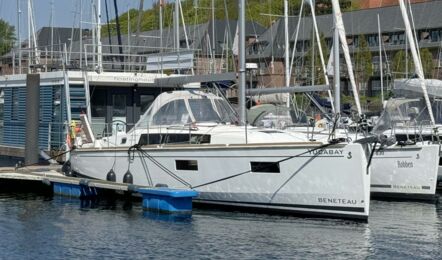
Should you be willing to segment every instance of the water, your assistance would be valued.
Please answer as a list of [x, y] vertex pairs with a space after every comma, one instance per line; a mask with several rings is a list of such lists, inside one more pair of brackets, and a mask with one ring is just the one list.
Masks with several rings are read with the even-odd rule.
[[322, 219], [309, 219], [285, 216], [201, 210], [195, 210], [190, 218], [177, 219], [163, 215], [143, 214], [140, 202], [135, 202], [131, 205], [121, 201], [112, 202], [104, 201], [89, 204], [76, 199], [38, 195], [29, 193], [0, 193], [0, 259], [49, 259], [72, 258], [120, 258], [143, 259], [149, 258], [178, 259], [216, 259], [221, 258], [238, 259], [349, 258], [353, 259], [370, 258], [421, 258], [440, 259], [442, 255], [442, 205], [412, 202], [394, 202], [372, 201], [369, 223], [357, 223], [349, 221]]

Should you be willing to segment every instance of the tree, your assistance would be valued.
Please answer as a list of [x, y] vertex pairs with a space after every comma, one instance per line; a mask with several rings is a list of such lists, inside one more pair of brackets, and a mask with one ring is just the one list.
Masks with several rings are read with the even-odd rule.
[[14, 45], [15, 41], [15, 28], [8, 23], [2, 19], [0, 19], [0, 56], [1, 56], [7, 53], [11, 50]]
[[[262, 15], [264, 13], [278, 15], [282, 15], [284, 10], [284, 1], [266, 0], [246, 0], [246, 19], [260, 24], [265, 27], [272, 25], [278, 17], [274, 16]], [[182, 0], [181, 2], [184, 19], [187, 25], [204, 23], [211, 20], [211, 6], [212, 0]], [[226, 19], [238, 19], [238, 4], [237, 0], [227, 0], [225, 1], [215, 1], [215, 18], [223, 20]], [[155, 1], [151, 9], [144, 10], [142, 16], [141, 30], [144, 31], [159, 29], [159, 1]], [[127, 23], [129, 22], [133, 31], [135, 31], [135, 27], [138, 19], [138, 10], [129, 10], [129, 21], [127, 13], [120, 13], [121, 33], [127, 33]], [[164, 28], [173, 26], [173, 21], [174, 1], [163, 1], [163, 24]], [[331, 4], [331, 0], [316, 0], [316, 9], [317, 15], [324, 14], [328, 14], [332, 12]], [[302, 0], [289, 0], [289, 14], [298, 14]], [[352, 0], [340, 0], [341, 9], [345, 11], [358, 9], [356, 5]], [[108, 33], [105, 25], [102, 31], [104, 36]], [[109, 22], [114, 29], [115, 19]], [[309, 15], [309, 8], [305, 7], [305, 13]], [[115, 35], [116, 31], [113, 29], [111, 33]]]
[[[421, 61], [425, 78], [432, 78], [433, 75], [434, 65], [433, 57], [431, 53], [427, 48], [422, 48], [420, 52]], [[400, 74], [400, 77], [406, 77], [405, 72], [406, 74], [406, 63], [407, 65], [405, 51], [401, 50], [394, 55], [392, 64], [393, 66], [393, 72]], [[409, 52], [408, 57], [408, 77], [415, 73], [414, 63], [411, 55]]]
[[[332, 5], [331, 0], [316, 0], [315, 3], [315, 7], [317, 15], [328, 14], [332, 13]], [[342, 11], [352, 10], [357, 9], [357, 5], [356, 1], [346, 0], [340, 0], [339, 3]]]
[[[403, 77], [407, 76], [405, 74], [407, 70], [407, 58], [404, 50], [399, 50], [401, 51], [396, 52], [393, 58], [392, 65], [392, 69], [394, 74], [399, 74], [399, 77]], [[410, 56], [412, 55], [408, 55], [408, 72], [412, 71], [413, 65], [411, 57]]]
[[[312, 31], [312, 37], [310, 41], [312, 44], [314, 41], [314, 51], [312, 47], [308, 50], [305, 56], [305, 60], [304, 69], [308, 77], [307, 82], [311, 82], [312, 72], [314, 69], [315, 78], [313, 84], [324, 84], [325, 82], [324, 74], [320, 58], [319, 47], [316, 40], [316, 37]], [[325, 41], [325, 37], [323, 33], [320, 33], [319, 38], [320, 36], [321, 49], [323, 53], [324, 61], [326, 63], [329, 56], [329, 50]], [[313, 65], [314, 63], [314, 67], [313, 69]]]
[[359, 43], [355, 57], [355, 69], [356, 79], [359, 83], [366, 84], [369, 79], [372, 75], [373, 74], [372, 57], [368, 44], [364, 35], [360, 35], [358, 38]]
[[434, 64], [433, 57], [431, 53], [428, 48], [424, 48], [420, 50], [421, 61], [424, 73], [424, 77], [427, 78], [432, 78], [433, 76]]

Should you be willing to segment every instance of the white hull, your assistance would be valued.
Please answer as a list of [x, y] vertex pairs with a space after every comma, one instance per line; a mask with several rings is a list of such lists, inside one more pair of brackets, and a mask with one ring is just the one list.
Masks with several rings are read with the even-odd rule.
[[418, 199], [430, 199], [435, 197], [438, 175], [439, 149], [439, 145], [413, 145], [415, 146], [395, 147], [389, 147], [382, 150], [377, 150], [373, 157], [371, 164], [371, 190], [373, 197], [388, 197]]
[[[163, 166], [188, 183], [200, 193], [196, 201], [205, 203], [280, 211], [313, 215], [363, 219], [368, 218], [370, 195], [370, 176], [366, 168], [367, 160], [361, 145], [355, 144], [329, 146], [322, 150], [310, 151], [320, 146], [320, 144], [283, 144], [251, 145], [238, 145], [156, 146], [147, 146], [142, 149]], [[128, 148], [121, 147], [114, 149], [80, 149], [72, 151], [71, 162], [73, 171], [91, 178], [104, 179], [114, 163], [117, 182], [121, 182], [128, 168]], [[185, 188], [186, 186], [167, 174], [150, 160], [136, 152], [130, 167], [135, 185], [150, 186], [148, 185], [164, 184], [174, 188]], [[251, 162], [279, 162], [279, 172], [251, 172]], [[197, 160], [197, 170], [178, 170], [176, 160]], [[203, 186], [199, 185], [222, 179], [228, 179]], [[246, 173], [229, 179], [228, 177], [239, 173]]]
[[[436, 144], [425, 144], [419, 143], [415, 145], [400, 146], [396, 145], [387, 147], [381, 150], [376, 150], [371, 162], [371, 192], [373, 197], [380, 198], [415, 199], [434, 199], [438, 185], [437, 181], [440, 180], [439, 189], [442, 189], [442, 168], [439, 164], [439, 154], [440, 146]], [[325, 130], [314, 134], [313, 138], [319, 141], [324, 141], [328, 139], [329, 132]], [[363, 137], [362, 135], [356, 136], [350, 135], [351, 140], [356, 140]], [[345, 132], [338, 132], [339, 136], [346, 137]], [[303, 132], [307, 135], [307, 129]]]

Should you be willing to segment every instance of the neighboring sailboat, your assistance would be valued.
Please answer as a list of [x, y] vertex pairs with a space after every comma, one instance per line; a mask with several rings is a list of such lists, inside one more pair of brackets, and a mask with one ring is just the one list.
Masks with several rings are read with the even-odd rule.
[[[388, 197], [418, 199], [434, 199], [435, 196], [439, 157], [439, 145], [420, 142], [396, 142], [387, 138], [392, 136], [392, 129], [397, 130], [397, 125], [389, 121], [388, 127], [384, 127], [388, 120], [396, 120], [406, 121], [415, 120], [417, 115], [409, 114], [406, 110], [395, 111], [393, 104], [398, 104], [389, 102], [375, 130], [383, 143], [378, 145], [371, 161], [371, 193], [377, 197]], [[326, 142], [332, 135], [349, 140], [357, 140], [365, 137], [366, 130], [357, 132], [356, 124], [350, 122], [342, 122], [336, 129], [330, 121], [322, 118], [313, 125], [300, 125], [290, 120], [289, 113], [282, 112], [284, 118], [275, 116], [275, 110], [267, 113], [261, 112], [258, 118], [254, 120], [256, 125], [275, 127], [284, 126], [283, 129], [293, 132], [303, 133], [307, 139]], [[351, 80], [353, 75], [348, 48], [345, 38], [345, 30], [338, 1], [333, 0], [333, 5], [336, 24], [335, 42], [334, 46], [339, 46], [339, 37]], [[339, 88], [335, 88], [335, 111], [340, 112], [340, 99]], [[334, 48], [334, 64], [339, 64], [339, 53], [338, 48]], [[339, 65], [335, 65], [333, 75], [339, 75]], [[413, 122], [401, 128], [409, 130], [411, 125], [417, 127]], [[358, 114], [361, 115], [360, 105], [356, 102]], [[339, 80], [335, 80], [335, 84], [339, 85]], [[351, 86], [355, 86], [353, 79]], [[420, 114], [425, 110], [418, 110]], [[318, 41], [319, 49], [321, 43]], [[358, 101], [357, 95], [355, 95], [356, 100]], [[352, 90], [357, 94], [357, 90]], [[430, 119], [429, 115], [426, 119]]]

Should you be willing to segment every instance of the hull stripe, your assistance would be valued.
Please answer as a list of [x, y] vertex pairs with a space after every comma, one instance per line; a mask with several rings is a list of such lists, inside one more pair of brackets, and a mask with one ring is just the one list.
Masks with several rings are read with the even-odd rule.
[[362, 207], [349, 207], [329, 206], [309, 205], [295, 204], [291, 204], [269, 203], [247, 202], [224, 201], [220, 200], [195, 199], [194, 199], [194, 201], [199, 202], [209, 203], [222, 204], [228, 204], [235, 205], [233, 204], [244, 205], [250, 205], [266, 207], [278, 207], [287, 208], [289, 211], [291, 208], [306, 209], [325, 210], [336, 211], [355, 212], [362, 213], [366, 210]]

